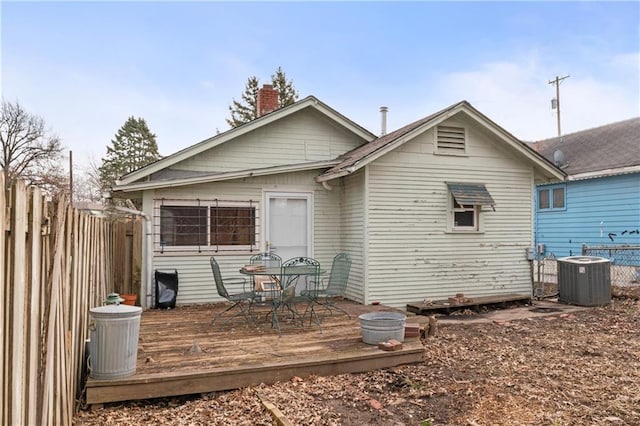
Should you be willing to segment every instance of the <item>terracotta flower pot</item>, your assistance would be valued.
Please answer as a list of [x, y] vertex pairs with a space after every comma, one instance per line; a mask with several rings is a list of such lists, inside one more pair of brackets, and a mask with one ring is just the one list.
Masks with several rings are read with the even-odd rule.
[[124, 302], [121, 303], [125, 304], [130, 305], [135, 305], [137, 298], [137, 294], [120, 294], [120, 297], [124, 299]]

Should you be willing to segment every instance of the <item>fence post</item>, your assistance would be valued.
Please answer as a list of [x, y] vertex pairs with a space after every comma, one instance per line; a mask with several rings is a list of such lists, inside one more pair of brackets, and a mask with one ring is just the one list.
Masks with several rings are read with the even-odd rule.
[[0, 173], [0, 317], [2, 331], [0, 338], [0, 370], [2, 374], [0, 385], [0, 425], [25, 424], [71, 424], [73, 420], [75, 400], [79, 395], [79, 385], [84, 372], [85, 341], [88, 332], [89, 308], [99, 305], [106, 294], [113, 291], [114, 242], [109, 237], [112, 227], [112, 222], [78, 211], [64, 198], [56, 204], [45, 201], [40, 189], [19, 180], [13, 183], [9, 189], [5, 187], [4, 175]]
[[[8, 373], [5, 368], [5, 336], [0, 341], [0, 371], [2, 374], [2, 380], [0, 383], [0, 392], [2, 395], [0, 398], [0, 424], [8, 424], [9, 421], [7, 404], [8, 400]], [[5, 251], [5, 234], [7, 231], [8, 212], [6, 202], [6, 190], [4, 180], [4, 174], [0, 172], [0, 258], [7, 260], [7, 254]], [[6, 298], [5, 293], [7, 286], [7, 281], [5, 275], [5, 266], [4, 261], [0, 265], [0, 316], [3, 326], [3, 336], [7, 326], [5, 319], [5, 302]]]

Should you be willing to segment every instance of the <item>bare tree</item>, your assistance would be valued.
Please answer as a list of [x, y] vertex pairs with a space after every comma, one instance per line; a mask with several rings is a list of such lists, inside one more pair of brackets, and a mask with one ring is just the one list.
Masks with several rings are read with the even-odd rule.
[[79, 168], [78, 173], [74, 173], [74, 189], [73, 200], [77, 201], [101, 202], [102, 198], [101, 183], [100, 177], [99, 166], [91, 159], [89, 166]]
[[17, 102], [11, 103], [3, 100], [0, 109], [0, 143], [2, 151], [0, 158], [0, 167], [3, 172], [7, 187], [16, 179], [22, 179], [29, 183], [43, 187], [45, 191], [52, 193], [66, 189], [67, 182], [62, 165], [62, 148], [60, 140], [57, 136], [49, 134], [45, 128], [44, 119], [26, 112]]

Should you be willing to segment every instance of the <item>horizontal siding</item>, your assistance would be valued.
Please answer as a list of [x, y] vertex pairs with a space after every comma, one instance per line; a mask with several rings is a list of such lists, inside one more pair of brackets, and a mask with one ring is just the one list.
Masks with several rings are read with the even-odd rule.
[[[367, 186], [369, 195], [368, 252], [368, 275], [367, 298], [402, 308], [406, 303], [426, 299], [442, 299], [461, 292], [470, 297], [510, 293], [531, 294], [531, 274], [525, 251], [532, 243], [532, 193], [533, 171], [531, 166], [510, 155], [480, 131], [470, 126], [467, 130], [467, 156], [433, 155], [433, 132], [427, 132], [371, 164]], [[466, 234], [447, 233], [447, 181], [485, 183], [496, 203], [496, 212], [485, 206], [481, 214], [482, 233]]]
[[323, 268], [329, 271], [334, 256], [342, 250], [341, 235], [340, 231], [342, 219], [340, 215], [343, 189], [337, 182], [332, 184], [332, 189], [328, 190], [322, 189], [315, 192], [314, 197], [314, 251], [313, 255], [320, 263]]
[[356, 136], [315, 111], [306, 109], [256, 130], [190, 158], [171, 167], [175, 170], [186, 170], [204, 172], [225, 172], [273, 166], [334, 159], [345, 152], [364, 142]]
[[629, 244], [640, 244], [640, 207], [640, 173], [568, 182], [566, 186], [566, 210], [540, 212], [536, 212], [536, 241], [546, 245], [546, 254], [561, 257], [581, 254], [582, 245]]
[[[315, 233], [313, 240], [313, 255], [320, 261], [323, 268], [330, 270], [332, 258], [341, 250], [340, 219], [341, 187], [335, 187], [332, 191], [328, 191], [313, 181], [318, 172], [310, 171], [252, 178], [182, 187], [170, 188], [146, 193], [144, 210], [149, 214], [153, 198], [180, 199], [192, 200], [196, 199], [253, 200], [257, 203], [260, 222], [262, 222], [263, 196], [264, 191], [291, 192], [312, 192], [314, 205], [313, 226]], [[220, 265], [223, 276], [241, 276], [238, 271], [242, 265], [246, 264], [252, 253], [216, 253], [212, 252], [175, 254], [155, 252], [153, 259], [153, 269], [177, 269], [179, 274], [179, 287], [177, 303], [182, 305], [223, 301], [216, 293], [209, 262], [210, 255], [214, 255]], [[259, 247], [264, 247], [262, 223], [258, 223]]]
[[344, 198], [342, 212], [342, 225], [341, 230], [342, 246], [342, 250], [350, 255], [352, 262], [347, 289], [347, 298], [361, 303], [365, 303], [364, 274], [364, 228], [365, 224], [364, 215], [365, 211], [364, 196], [364, 173], [360, 172], [355, 175], [344, 179]]
[[[178, 293], [176, 302], [178, 305], [197, 304], [219, 302], [225, 300], [218, 296], [209, 261], [211, 255], [195, 255], [191, 256], [158, 256], [154, 258], [154, 269], [163, 270], [178, 270]], [[245, 278], [239, 272], [240, 267], [246, 263], [249, 256], [242, 255], [224, 256], [215, 256], [220, 265], [222, 276], [226, 278]], [[231, 293], [242, 291], [242, 286], [232, 286], [227, 290]], [[250, 287], [248, 282], [246, 287]], [[153, 291], [155, 295], [155, 285]]]

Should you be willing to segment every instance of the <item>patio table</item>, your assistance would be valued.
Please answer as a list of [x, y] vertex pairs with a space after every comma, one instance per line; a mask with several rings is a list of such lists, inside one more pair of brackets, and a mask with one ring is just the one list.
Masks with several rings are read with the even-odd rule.
[[[280, 336], [281, 334], [279, 314], [290, 312], [294, 319], [301, 316], [301, 323], [304, 324], [304, 316], [311, 308], [311, 314], [314, 315], [313, 304], [318, 302], [312, 297], [304, 297], [296, 295], [296, 286], [300, 278], [305, 278], [307, 286], [310, 281], [314, 287], [319, 285], [319, 275], [325, 273], [326, 271], [317, 267], [306, 265], [278, 267], [263, 267], [256, 265], [242, 267], [239, 273], [253, 277], [267, 275], [277, 284], [270, 289], [267, 289], [271, 297], [271, 311], [266, 315], [271, 316], [272, 325], [276, 327]], [[305, 301], [309, 303], [303, 315], [299, 314], [294, 305], [297, 301]], [[317, 314], [316, 316], [316, 323], [320, 326]], [[318, 291], [312, 291], [308, 294], [316, 294]]]

